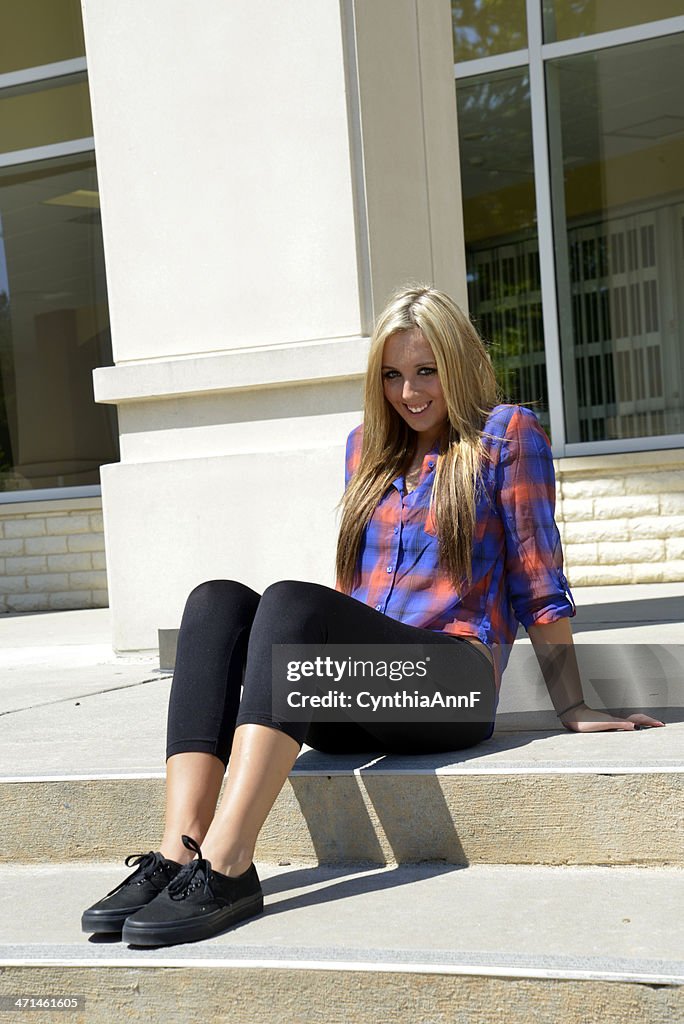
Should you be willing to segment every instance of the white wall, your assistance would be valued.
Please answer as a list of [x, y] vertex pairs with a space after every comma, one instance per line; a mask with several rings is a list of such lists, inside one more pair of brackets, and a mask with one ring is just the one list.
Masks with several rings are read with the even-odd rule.
[[292, 0], [278, 5], [269, 0], [145, 0], [84, 0], [84, 14], [115, 358], [121, 361], [359, 333], [359, 317], [354, 226], [339, 6], [329, 0]]
[[368, 332], [389, 291], [410, 279], [430, 281], [463, 299], [465, 292], [449, 0], [290, 0], [286, 5], [256, 0], [83, 0], [115, 365], [94, 371], [95, 399], [118, 406], [122, 462], [101, 469], [109, 591], [116, 650], [149, 649], [157, 644], [157, 629], [177, 627], [188, 591], [205, 578], [237, 578], [260, 591], [276, 579], [297, 578], [333, 585], [337, 519], [334, 508], [342, 493], [344, 445], [348, 431], [359, 422]]

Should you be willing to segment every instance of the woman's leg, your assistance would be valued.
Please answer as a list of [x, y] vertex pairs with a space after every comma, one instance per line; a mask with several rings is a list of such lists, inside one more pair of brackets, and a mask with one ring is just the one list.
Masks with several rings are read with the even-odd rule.
[[223, 800], [204, 838], [203, 855], [222, 873], [231, 876], [242, 874], [251, 863], [258, 834], [294, 763], [303, 741], [317, 741], [321, 749], [344, 749], [344, 736], [347, 731], [355, 749], [414, 753], [455, 749], [481, 742], [491, 733], [491, 718], [473, 724], [456, 720], [425, 723], [422, 727], [411, 722], [360, 723], [353, 720], [329, 723], [315, 721], [294, 723], [275, 720], [273, 712], [272, 673], [272, 646], [276, 644], [357, 643], [443, 645], [453, 657], [454, 672], [460, 667], [471, 686], [480, 685], [484, 692], [482, 707], [494, 709], [494, 676], [487, 658], [467, 642], [400, 623], [343, 594], [318, 584], [284, 581], [268, 588], [260, 601], [249, 642], [243, 692]]
[[[465, 642], [397, 623], [347, 596], [324, 586], [288, 581], [271, 586], [260, 599], [252, 623], [244, 672], [244, 688], [237, 719], [223, 718], [219, 731], [224, 736], [234, 732], [224, 798], [204, 837], [202, 847], [186, 832], [183, 840], [199, 857], [181, 869], [157, 897], [124, 920], [123, 939], [136, 944], [153, 945], [205, 939], [263, 910], [263, 894], [252, 859], [258, 834], [292, 767], [312, 720], [284, 721], [274, 714], [274, 688], [288, 685], [272, 675], [273, 646], [279, 644], [420, 643], [445, 646], [445, 651], [455, 658], [446, 675], [460, 662], [470, 685], [485, 665], [493, 685], [493, 672], [486, 657]], [[204, 761], [189, 763], [190, 779], [184, 769], [169, 771], [177, 822], [191, 821], [201, 833], [220, 781]], [[194, 673], [179, 690], [174, 708], [186, 706], [191, 714], [191, 723], [178, 723], [176, 710], [170, 714], [170, 756], [194, 752], [216, 758], [220, 745], [216, 737], [216, 722], [207, 721], [204, 734], [200, 731], [188, 681], [198, 680], [197, 667], [190, 662], [186, 667]], [[392, 749], [415, 746], [415, 728], [381, 724], [367, 728], [372, 737]], [[432, 727], [422, 732], [420, 750], [427, 744], [449, 750], [453, 731]], [[235, 674], [234, 642], [223, 647], [224, 661], [209, 658], [219, 670], [231, 665], [231, 679]], [[233, 708], [234, 686], [230, 686], [224, 697], [223, 706]], [[203, 797], [199, 773], [204, 772], [210, 795]], [[459, 737], [459, 746], [481, 739], [472, 734]], [[349, 725], [357, 742], [359, 725], [353, 721]], [[344, 723], [333, 723], [335, 736], [345, 729]], [[206, 683], [211, 692], [217, 689], [216, 677]], [[200, 673], [198, 685], [200, 694], [204, 684]], [[216, 693], [210, 693], [211, 702], [216, 705]]]
[[245, 724], [236, 728], [223, 798], [202, 843], [202, 853], [211, 863], [213, 868], [228, 876], [237, 876], [246, 871], [251, 864], [258, 835], [300, 752], [301, 744], [281, 730], [259, 724]]
[[213, 754], [188, 751], [169, 756], [166, 763], [166, 800], [164, 833], [159, 849], [165, 858], [183, 864], [192, 859], [193, 855], [182, 843], [181, 835], [188, 834], [201, 844], [214, 816], [218, 799], [226, 768], [225, 764]]
[[182, 618], [175, 669], [169, 701], [167, 736], [166, 824], [160, 850], [128, 857], [126, 863], [137, 867], [127, 879], [82, 914], [82, 929], [88, 932], [103, 933], [120, 931], [128, 918], [154, 901], [193, 856], [180, 839], [185, 834], [201, 843], [214, 815], [234, 733], [249, 632], [260, 599], [258, 594], [238, 582], [218, 580], [200, 584], [188, 597]]
[[166, 794], [165, 829], [160, 849], [164, 856], [179, 863], [186, 863], [194, 855], [182, 844], [181, 835], [188, 834], [201, 844], [213, 818], [233, 739], [250, 630], [261, 596], [238, 581], [214, 580], [201, 584], [193, 590], [187, 599], [180, 627], [175, 668], [169, 700], [167, 727]]

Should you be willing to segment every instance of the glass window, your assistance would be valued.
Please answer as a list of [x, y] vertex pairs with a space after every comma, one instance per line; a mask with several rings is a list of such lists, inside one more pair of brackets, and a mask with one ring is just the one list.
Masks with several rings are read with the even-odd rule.
[[80, 4], [79, 0], [3, 0], [0, 4], [0, 37], [2, 44], [0, 51], [0, 74], [31, 67], [39, 66], [84, 56], [85, 52]]
[[543, 0], [544, 16], [544, 36], [546, 42], [559, 41], [677, 16], [684, 14], [684, 5], [681, 0], [652, 0], [647, 5], [641, 0]]
[[0, 153], [12, 152], [54, 143], [90, 137], [93, 135], [88, 87], [85, 75], [74, 75], [64, 78], [15, 88], [5, 89], [0, 92]]
[[683, 406], [684, 386], [684, 116], [680, 99], [684, 93], [684, 36], [678, 35], [548, 62], [547, 79], [562, 360], [567, 436], [569, 443], [677, 433], [684, 430]]
[[525, 0], [464, 0], [460, 2], [452, 1], [452, 19], [455, 62], [470, 60], [523, 49], [527, 46]]
[[457, 81], [457, 99], [470, 313], [484, 339], [490, 344], [490, 353], [507, 401], [518, 402], [533, 407], [548, 431], [548, 407], [542, 315], [531, 126], [529, 79], [526, 69], [516, 69]]
[[49, 160], [0, 170], [0, 492], [100, 483], [99, 465], [118, 460], [118, 435], [115, 409], [93, 402], [92, 369], [112, 362], [96, 171], [93, 155]]

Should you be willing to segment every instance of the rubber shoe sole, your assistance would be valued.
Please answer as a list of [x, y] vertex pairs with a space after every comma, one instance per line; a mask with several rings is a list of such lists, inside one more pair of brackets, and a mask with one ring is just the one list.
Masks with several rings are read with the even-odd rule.
[[218, 909], [194, 920], [150, 923], [127, 920], [124, 924], [122, 934], [123, 941], [136, 946], [155, 946], [200, 941], [217, 935], [242, 921], [258, 915], [263, 912], [263, 893], [258, 893], [237, 901], [227, 907]]
[[108, 910], [87, 910], [82, 914], [81, 923], [82, 931], [93, 934], [108, 934], [121, 932], [127, 917], [135, 913], [147, 905], [148, 901], [135, 907], [128, 908], [124, 911]]

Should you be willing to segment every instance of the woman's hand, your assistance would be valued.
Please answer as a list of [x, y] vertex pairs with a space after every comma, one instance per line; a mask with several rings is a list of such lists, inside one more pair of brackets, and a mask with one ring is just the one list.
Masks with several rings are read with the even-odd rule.
[[565, 618], [543, 625], [536, 624], [528, 627], [528, 632], [555, 708], [567, 708], [557, 716], [567, 730], [577, 732], [622, 731], [654, 727], [662, 727], [666, 724], [643, 713], [635, 713], [623, 719], [589, 708], [581, 698], [582, 687], [569, 619]]
[[622, 731], [631, 731], [635, 729], [666, 726], [663, 722], [655, 719], [643, 713], [635, 713], [625, 718], [618, 718], [606, 713], [589, 708], [586, 704], [582, 703], [579, 707], [574, 708], [559, 716], [564, 727], [570, 731], [579, 732]]

